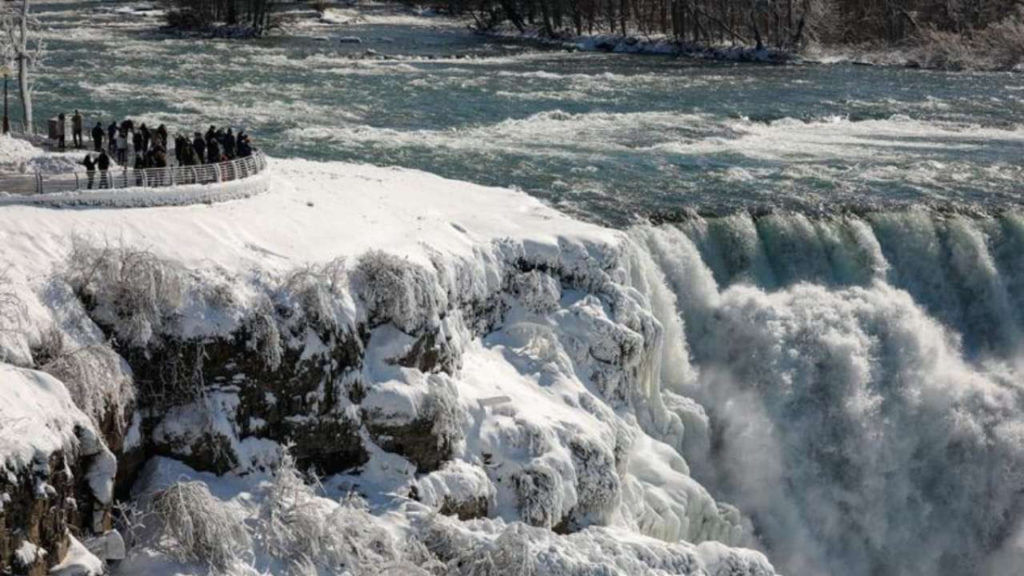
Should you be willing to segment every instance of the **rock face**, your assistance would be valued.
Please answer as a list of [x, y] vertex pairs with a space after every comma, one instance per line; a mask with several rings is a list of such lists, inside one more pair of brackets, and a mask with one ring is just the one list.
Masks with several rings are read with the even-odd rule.
[[[372, 251], [352, 263], [338, 261], [276, 277], [227, 277], [129, 250], [80, 250], [65, 278], [77, 304], [100, 334], [96, 348], [123, 361], [134, 391], [130, 402], [96, 403], [92, 418], [119, 450], [118, 491], [125, 496], [145, 463], [157, 455], [183, 462], [196, 471], [218, 474], [276, 470], [286, 449], [298, 469], [337, 478], [369, 499], [392, 493], [460, 521], [488, 518], [523, 523], [564, 536], [592, 527], [634, 525], [645, 534], [670, 541], [718, 539], [732, 545], [740, 542], [742, 517], [719, 505], [691, 478], [679, 453], [686, 402], [669, 403], [658, 396], [658, 355], [663, 330], [639, 292], [627, 287], [629, 254], [614, 246], [565, 243], [540, 246], [500, 241], [472, 258], [440, 258], [423, 264]], [[27, 519], [28, 509], [17, 519], [55, 533], [100, 510], [77, 495], [78, 509], [61, 512], [49, 506], [39, 520]], [[40, 353], [38, 359], [80, 389], [96, 389], [80, 378]], [[51, 478], [59, 499], [70, 489]], [[653, 454], [663, 465], [635, 464]], [[90, 528], [98, 533], [109, 525], [94, 521]], [[52, 559], [64, 553], [55, 539]], [[71, 466], [90, 467], [87, 459]]]
[[0, 477], [0, 566], [4, 573], [41, 575], [60, 562], [70, 546], [69, 530], [81, 537], [103, 533], [111, 528], [112, 487], [116, 470], [116, 461], [86, 416], [74, 405], [68, 392], [59, 381], [43, 373], [0, 364], [0, 420], [5, 424], [0, 430], [0, 456], [4, 468]]

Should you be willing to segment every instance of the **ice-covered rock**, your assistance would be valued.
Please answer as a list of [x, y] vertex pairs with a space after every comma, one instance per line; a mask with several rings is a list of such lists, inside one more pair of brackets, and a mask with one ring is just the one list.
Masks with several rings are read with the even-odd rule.
[[71, 536], [70, 529], [81, 535], [101, 534], [110, 528], [110, 509], [113, 498], [112, 491], [117, 463], [87, 416], [75, 406], [68, 392], [60, 382], [47, 374], [0, 363], [0, 544], [0, 568], [15, 573], [40, 573], [62, 562], [69, 549], [75, 552], [79, 545]]

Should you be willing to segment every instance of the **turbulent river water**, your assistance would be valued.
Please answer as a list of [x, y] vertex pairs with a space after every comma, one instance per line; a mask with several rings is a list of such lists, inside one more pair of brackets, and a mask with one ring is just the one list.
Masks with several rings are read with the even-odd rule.
[[[1016, 574], [1024, 554], [1024, 385], [1024, 218], [1019, 207], [1024, 189], [1024, 75], [949, 73], [836, 65], [771, 67], [553, 50], [474, 36], [457, 23], [378, 8], [336, 11], [335, 23], [321, 23], [311, 13], [288, 25], [288, 34], [258, 41], [182, 39], [157, 32], [160, 17], [111, 2], [37, 4], [48, 43], [47, 71], [38, 78], [37, 105], [41, 117], [79, 107], [89, 119], [131, 116], [178, 131], [228, 123], [246, 128], [270, 154], [404, 166], [480, 183], [517, 187], [581, 218], [628, 229], [644, 279], [638, 282], [665, 327], [665, 388], [698, 401], [708, 410], [712, 437], [706, 448], [686, 455], [698, 480], [749, 515], [759, 542], [782, 571], [791, 574]], [[641, 224], [648, 216], [688, 214], [659, 226]]]
[[408, 166], [479, 183], [519, 187], [585, 219], [620, 225], [654, 213], [696, 208], [718, 213], [742, 207], [788, 207], [810, 210], [916, 203], [1001, 205], [1020, 201], [1024, 151], [1024, 76], [1001, 74], [957, 74], [850, 66], [771, 67], [543, 49], [474, 36], [459, 22], [401, 14], [385, 8], [335, 12], [344, 24], [319, 22], [312, 11], [288, 26], [289, 34], [258, 41], [180, 39], [158, 33], [159, 15], [130, 12], [131, 3], [69, 2], [36, 6], [47, 29], [47, 72], [40, 74], [37, 98], [38, 118], [79, 107], [88, 117], [137, 117], [185, 130], [216, 123], [243, 126], [273, 155]]

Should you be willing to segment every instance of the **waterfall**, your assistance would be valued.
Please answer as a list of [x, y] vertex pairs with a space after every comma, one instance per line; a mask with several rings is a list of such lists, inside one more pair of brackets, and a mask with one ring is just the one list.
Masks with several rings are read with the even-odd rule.
[[675, 305], [652, 306], [661, 323], [680, 326], [684, 343], [667, 343], [693, 376], [685, 381], [663, 376], [663, 386], [700, 403], [708, 411], [707, 440], [684, 445], [694, 476], [718, 498], [735, 504], [753, 521], [757, 545], [764, 547], [781, 572], [792, 574], [1006, 574], [1007, 556], [1020, 559], [1024, 510], [1024, 386], [1021, 379], [1024, 288], [1024, 218], [1019, 211], [984, 216], [917, 210], [818, 216], [791, 213], [700, 218], [630, 230], [631, 241], [647, 253], [662, 286], [635, 286], [654, 300], [674, 295]]

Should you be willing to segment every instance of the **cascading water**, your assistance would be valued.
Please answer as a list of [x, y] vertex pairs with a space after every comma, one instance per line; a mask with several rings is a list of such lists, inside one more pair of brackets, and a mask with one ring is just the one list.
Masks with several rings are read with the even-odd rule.
[[[666, 387], [698, 401], [709, 411], [710, 441], [683, 443], [694, 475], [718, 497], [734, 503], [753, 521], [755, 537], [783, 574], [1009, 574], [1021, 557], [1019, 525], [1024, 509], [1024, 393], [1019, 370], [1023, 358], [1021, 306], [1024, 302], [1024, 219], [1019, 211], [983, 216], [915, 210], [815, 217], [790, 212], [753, 217], [745, 214], [634, 228], [630, 235], [648, 254], [662, 285], [634, 284], [648, 295], [663, 325], [676, 326], [686, 341], [667, 344], [666, 362], [683, 362], [691, 376], [663, 378]], [[674, 297], [675, 307], [665, 304], [667, 291]]]

